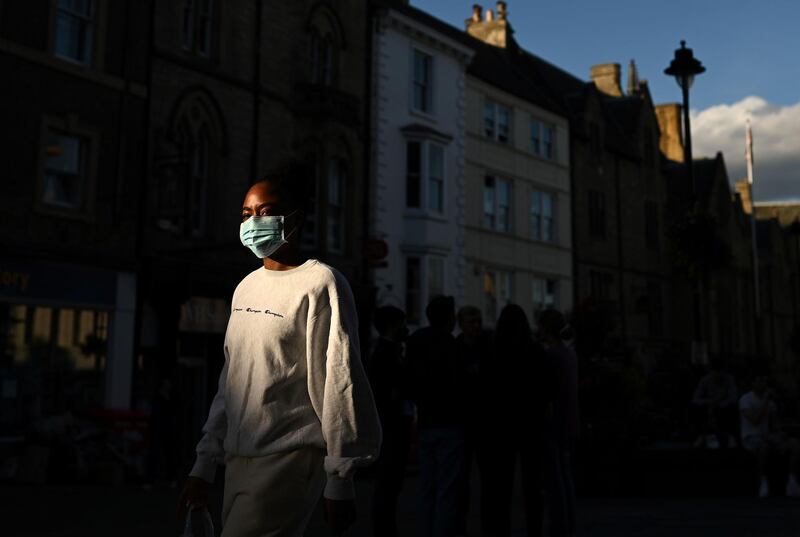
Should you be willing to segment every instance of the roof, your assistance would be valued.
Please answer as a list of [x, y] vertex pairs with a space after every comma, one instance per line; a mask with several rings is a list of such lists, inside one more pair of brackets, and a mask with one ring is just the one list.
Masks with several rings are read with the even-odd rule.
[[[598, 92], [604, 113], [605, 143], [607, 149], [634, 159], [639, 158], [640, 152], [637, 128], [644, 110], [645, 99], [640, 95], [613, 97], [600, 93], [591, 81], [586, 81], [515, 45], [504, 48], [493, 46], [469, 35], [465, 30], [457, 28], [415, 7], [386, 0], [374, 0], [379, 5], [390, 8], [439, 32], [444, 35], [474, 50], [475, 54], [467, 70], [468, 74], [508, 93], [566, 118], [576, 125], [582, 124], [585, 104], [590, 92]], [[572, 129], [576, 134], [580, 129]]]

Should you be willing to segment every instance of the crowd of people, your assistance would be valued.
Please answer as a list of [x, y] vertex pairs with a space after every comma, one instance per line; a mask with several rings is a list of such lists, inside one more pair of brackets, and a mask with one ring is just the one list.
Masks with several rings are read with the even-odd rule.
[[510, 536], [512, 495], [516, 464], [520, 464], [527, 532], [531, 536], [542, 535], [546, 504], [551, 536], [566, 536], [575, 534], [575, 496], [571, 472], [572, 456], [578, 432], [577, 358], [569, 343], [574, 336], [562, 313], [549, 308], [537, 316], [535, 331], [522, 307], [511, 303], [502, 309], [493, 331], [484, 329], [480, 309], [469, 305], [456, 310], [453, 297], [438, 296], [425, 308], [428, 324], [409, 335], [404, 311], [394, 306], [382, 306], [374, 313], [374, 325], [380, 336], [366, 364], [383, 431], [383, 443], [377, 462], [372, 514], [374, 536], [397, 537], [396, 504], [404, 479], [414, 429], [417, 433], [419, 470], [418, 513], [419, 537], [453, 537], [467, 535], [467, 520], [470, 507], [470, 474], [475, 464], [479, 472], [481, 529], [484, 536]]
[[707, 374], [698, 382], [692, 401], [699, 430], [695, 446], [713, 449], [741, 447], [755, 455], [759, 477], [758, 496], [763, 498], [771, 496], [769, 475], [776, 457], [788, 457], [788, 470], [786, 478], [785, 493], [787, 497], [800, 497], [800, 441], [787, 435], [777, 421], [777, 410], [774, 393], [770, 387], [768, 372], [761, 370], [753, 376], [751, 390], [740, 396], [734, 376], [725, 371], [723, 362], [714, 358], [709, 362]]

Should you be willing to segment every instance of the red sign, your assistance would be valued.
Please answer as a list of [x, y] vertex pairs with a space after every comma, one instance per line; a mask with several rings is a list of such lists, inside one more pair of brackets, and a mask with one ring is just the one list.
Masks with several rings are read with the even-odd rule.
[[368, 261], [379, 261], [384, 259], [388, 256], [389, 250], [388, 245], [384, 240], [378, 239], [370, 239], [365, 242], [364, 249], [364, 254]]

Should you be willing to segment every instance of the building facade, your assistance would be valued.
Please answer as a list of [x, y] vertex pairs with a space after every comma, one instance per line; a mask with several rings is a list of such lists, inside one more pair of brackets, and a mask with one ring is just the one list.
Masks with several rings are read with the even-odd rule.
[[126, 408], [130, 405], [136, 324], [137, 264], [137, 230], [146, 143], [145, 120], [148, 95], [146, 62], [147, 42], [136, 37], [149, 34], [149, 10], [147, 2], [53, 2], [3, 2], [0, 19], [0, 69], [4, 74], [4, 95], [1, 104], [4, 172], [0, 187], [0, 364], [2, 387], [1, 435], [20, 433], [42, 417], [82, 412], [99, 407]]
[[503, 306], [512, 302], [522, 306], [533, 323], [541, 311], [547, 308], [571, 310], [573, 302], [572, 219], [569, 124], [565, 114], [534, 79], [516, 76], [514, 64], [519, 53], [505, 11], [505, 4], [500, 2], [496, 20], [489, 11], [482, 14], [478, 8], [467, 22], [467, 33], [479, 40], [475, 58], [468, 71], [467, 90], [467, 153], [465, 179], [466, 189], [466, 302], [483, 310], [485, 324], [493, 326]]
[[465, 157], [466, 67], [473, 53], [461, 33], [420, 11], [401, 4], [377, 10], [374, 18], [372, 127], [374, 140], [372, 177], [374, 182], [370, 211], [372, 238], [386, 244], [387, 256], [372, 265], [372, 275], [378, 305], [392, 304], [406, 311], [409, 323], [414, 326], [425, 325], [424, 309], [429, 300], [438, 295], [451, 295], [462, 305], [465, 295], [465, 263], [464, 240], [465, 204], [464, 165]]
[[142, 312], [139, 351], [143, 358], [137, 397], [144, 401], [163, 380], [173, 381], [177, 399], [192, 402], [181, 410], [181, 452], [188, 454], [205, 418], [223, 360], [222, 346], [231, 296], [237, 283], [261, 262], [239, 243], [240, 204], [249, 186], [288, 159], [303, 160], [313, 175], [302, 246], [308, 254], [339, 268], [351, 283], [360, 306], [370, 301], [362, 259], [367, 131], [367, 11], [361, 2], [250, 2], [239, 0], [222, 5], [217, 2], [155, 2], [150, 66], [149, 165], [145, 214], [141, 229], [143, 243]]

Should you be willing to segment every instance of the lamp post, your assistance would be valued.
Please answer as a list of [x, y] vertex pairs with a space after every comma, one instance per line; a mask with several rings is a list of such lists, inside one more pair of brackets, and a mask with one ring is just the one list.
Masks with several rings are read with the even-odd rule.
[[[689, 90], [693, 83], [695, 76], [704, 72], [705, 68], [693, 55], [692, 49], [686, 48], [685, 43], [682, 39], [680, 48], [675, 50], [675, 57], [664, 71], [666, 75], [674, 76], [682, 92], [683, 101], [684, 145], [684, 160], [690, 195], [688, 218], [696, 218], [700, 209], [698, 202], [697, 189], [694, 177], [689, 109]], [[693, 292], [694, 335], [691, 350], [693, 363], [703, 363], [707, 362], [707, 350], [703, 335], [703, 329], [701, 316], [702, 308], [701, 301], [704, 290], [703, 275], [696, 277]]]
[[693, 168], [691, 136], [689, 109], [689, 90], [693, 83], [695, 76], [702, 73], [707, 69], [693, 55], [692, 49], [685, 47], [686, 41], [682, 40], [680, 49], [675, 49], [675, 57], [664, 71], [666, 75], [674, 76], [682, 91], [684, 124], [684, 160], [691, 194], [692, 202], [695, 202], [697, 193], [694, 179]]

